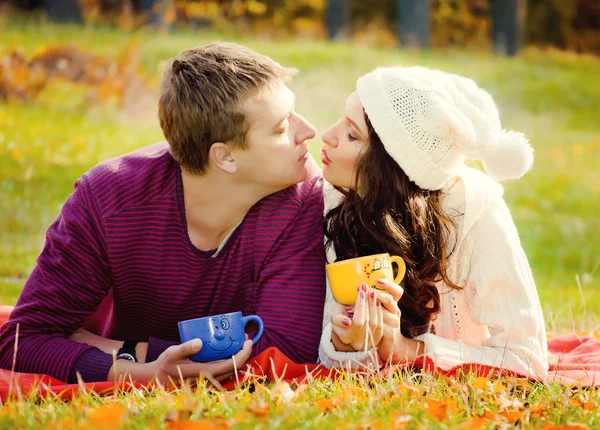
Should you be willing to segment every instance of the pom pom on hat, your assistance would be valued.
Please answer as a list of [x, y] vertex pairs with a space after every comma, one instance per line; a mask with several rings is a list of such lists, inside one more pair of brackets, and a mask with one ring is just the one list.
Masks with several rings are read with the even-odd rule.
[[534, 151], [529, 143], [527, 138], [521, 133], [513, 131], [501, 131], [494, 133], [489, 133], [490, 140], [483, 145], [482, 150], [482, 162], [486, 172], [493, 178], [497, 180], [516, 179], [521, 177], [530, 170], [533, 163], [533, 155]]

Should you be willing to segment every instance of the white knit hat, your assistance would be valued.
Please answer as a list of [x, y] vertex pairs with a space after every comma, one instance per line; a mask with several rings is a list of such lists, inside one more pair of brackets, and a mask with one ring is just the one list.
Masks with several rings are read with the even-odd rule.
[[473, 80], [453, 74], [421, 67], [390, 67], [377, 69], [358, 79], [357, 92], [369, 119], [387, 151], [407, 174], [410, 179], [423, 189], [440, 190], [464, 164], [465, 158], [482, 160], [486, 172], [496, 180], [520, 178], [529, 170], [533, 162], [533, 150], [522, 133], [501, 130], [499, 114], [492, 97], [485, 91], [477, 86]]

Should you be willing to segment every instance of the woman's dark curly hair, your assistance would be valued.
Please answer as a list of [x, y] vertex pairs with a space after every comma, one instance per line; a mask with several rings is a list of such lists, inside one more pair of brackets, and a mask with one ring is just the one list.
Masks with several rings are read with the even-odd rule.
[[[338, 261], [355, 257], [385, 252], [402, 257], [406, 264], [406, 274], [402, 284], [404, 292], [398, 304], [401, 311], [401, 332], [406, 337], [412, 338], [428, 331], [435, 316], [440, 310], [440, 298], [435, 284], [442, 280], [451, 288], [461, 288], [450, 280], [447, 273], [447, 261], [452, 251], [449, 245], [452, 235], [457, 233], [456, 224], [442, 209], [442, 199], [444, 195], [443, 190], [431, 191], [422, 189], [415, 184], [387, 152], [365, 113], [369, 136], [369, 145], [357, 160], [354, 190], [335, 187], [345, 196], [340, 204], [326, 214], [325, 231], [328, 246], [334, 246]], [[360, 188], [364, 193], [360, 196], [355, 190]]]

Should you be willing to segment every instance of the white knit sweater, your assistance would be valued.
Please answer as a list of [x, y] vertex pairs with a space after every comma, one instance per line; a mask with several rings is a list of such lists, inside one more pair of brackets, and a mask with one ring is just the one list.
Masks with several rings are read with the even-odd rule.
[[[461, 290], [453, 290], [441, 282], [437, 285], [441, 301], [441, 311], [434, 322], [436, 334], [429, 333], [418, 337], [425, 345], [425, 354], [433, 358], [437, 367], [444, 369], [466, 363], [479, 363], [503, 368], [542, 379], [547, 374], [548, 364], [545, 324], [535, 284], [515, 226], [504, 200], [502, 187], [488, 176], [474, 169], [463, 168], [452, 185], [446, 188], [447, 195], [442, 202], [447, 214], [460, 214], [455, 219], [458, 229], [458, 241], [448, 262], [448, 275], [456, 284], [466, 286]], [[328, 367], [357, 366], [374, 356], [374, 351], [354, 352], [337, 352], [331, 341], [331, 309], [335, 302], [328, 283], [320, 352], [321, 363]], [[329, 185], [325, 189], [325, 213], [340, 203], [341, 195]], [[329, 262], [335, 261], [335, 251], [330, 248], [327, 256]]]

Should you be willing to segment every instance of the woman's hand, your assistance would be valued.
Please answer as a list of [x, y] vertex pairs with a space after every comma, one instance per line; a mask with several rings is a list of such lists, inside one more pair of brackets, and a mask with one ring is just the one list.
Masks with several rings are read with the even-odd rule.
[[378, 345], [382, 338], [383, 334], [383, 314], [381, 302], [378, 298], [375, 290], [370, 290], [365, 283], [358, 288], [359, 291], [353, 311], [351, 307], [345, 307], [337, 302], [334, 306], [331, 313], [332, 328], [332, 341], [338, 350], [337, 341], [352, 348], [355, 351], [363, 351]]
[[414, 360], [420, 351], [423, 352], [423, 343], [418, 341], [404, 337], [401, 332], [401, 312], [398, 306], [398, 302], [402, 296], [404, 291], [401, 286], [387, 279], [380, 279], [376, 282], [384, 291], [378, 291], [379, 296], [384, 309], [384, 326], [382, 340], [378, 347], [378, 352], [381, 359], [386, 362], [390, 362], [395, 364]]

